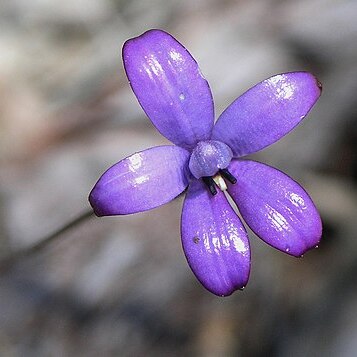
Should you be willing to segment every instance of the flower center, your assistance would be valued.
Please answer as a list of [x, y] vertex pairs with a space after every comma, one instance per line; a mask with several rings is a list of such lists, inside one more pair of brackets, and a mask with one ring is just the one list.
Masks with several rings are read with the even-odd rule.
[[205, 183], [213, 195], [217, 193], [215, 185], [217, 185], [222, 191], [227, 189], [224, 178], [230, 182], [235, 184], [236, 180], [230, 173], [227, 168], [232, 159], [233, 155], [232, 151], [229, 146], [219, 141], [210, 140], [198, 142], [191, 155], [189, 163], [189, 168], [193, 176], [198, 179], [202, 178]]

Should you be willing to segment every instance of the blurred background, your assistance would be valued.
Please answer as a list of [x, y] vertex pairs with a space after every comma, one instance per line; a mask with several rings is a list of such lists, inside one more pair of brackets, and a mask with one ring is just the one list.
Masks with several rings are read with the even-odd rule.
[[287, 71], [304, 70], [313, 72], [323, 84], [323, 95], [304, 122], [286, 137], [253, 157], [281, 169], [299, 181], [312, 196], [322, 215], [324, 231], [320, 247], [297, 259], [274, 250], [251, 234], [252, 266], [250, 281], [245, 290], [226, 298], [219, 298], [209, 293], [196, 281], [187, 264], [181, 248], [179, 229], [182, 197], [163, 207], [144, 213], [124, 217], [92, 218], [67, 234], [39, 254], [24, 260], [0, 275], [0, 356], [349, 356], [357, 356], [357, 155], [356, 97], [357, 89], [357, 2], [353, 0], [310, 0], [302, 1], [254, 0], [150, 0], [76, 0], [1, 0], [0, 8], [0, 255], [29, 246], [88, 209], [87, 195], [105, 168], [134, 152], [167, 142], [156, 131], [145, 116], [129, 87], [122, 65], [121, 48], [124, 41], [151, 28], [160, 28], [168, 31], [187, 47], [199, 63], [212, 88], [218, 116], [227, 105], [251, 86], [272, 75]]

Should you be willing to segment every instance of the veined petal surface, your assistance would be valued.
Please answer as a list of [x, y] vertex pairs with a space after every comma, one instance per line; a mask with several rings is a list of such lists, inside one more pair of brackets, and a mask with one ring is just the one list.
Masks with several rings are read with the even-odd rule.
[[131, 86], [140, 104], [159, 132], [175, 144], [187, 148], [193, 148], [198, 141], [210, 139], [214, 118], [214, 109], [211, 91], [196, 62], [187, 50], [169, 34], [160, 30], [150, 30], [138, 37], [128, 40], [123, 46], [123, 59], [126, 72]]
[[298, 183], [282, 172], [267, 165], [252, 161], [233, 160], [228, 169], [237, 179], [236, 185], [228, 184], [228, 192], [236, 203], [243, 218], [257, 236], [272, 246], [291, 255], [299, 257], [305, 252], [319, 244], [322, 232], [322, 226], [320, 217], [314, 204], [308, 194]]
[[188, 166], [189, 152], [182, 148], [175, 146], [158, 146], [134, 154], [122, 160], [107, 170], [98, 181], [91, 192], [89, 198], [90, 203], [94, 210], [96, 216], [123, 215], [148, 210], [154, 208], [170, 201], [184, 191], [188, 184], [187, 171], [188, 173]]
[[250, 267], [250, 248], [247, 233], [240, 220], [229, 204], [223, 192], [219, 191], [215, 196], [211, 195], [203, 183], [199, 180], [194, 180], [190, 185], [184, 202], [181, 225], [182, 244], [189, 265], [200, 282], [211, 292], [220, 296], [226, 296], [246, 285], [249, 277]]
[[307, 72], [293, 72], [276, 75], [265, 80], [250, 89], [237, 99], [222, 113], [213, 129], [212, 140], [218, 140], [227, 144], [232, 150], [235, 157], [240, 157], [258, 151], [275, 142], [287, 134], [305, 117], [319, 97], [321, 93], [321, 85], [313, 75]]

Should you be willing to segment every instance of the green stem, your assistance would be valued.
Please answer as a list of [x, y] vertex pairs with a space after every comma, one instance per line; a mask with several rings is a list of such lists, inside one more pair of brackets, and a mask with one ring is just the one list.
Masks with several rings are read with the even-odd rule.
[[24, 258], [34, 255], [42, 250], [59, 238], [62, 235], [91, 217], [95, 215], [92, 210], [83, 213], [53, 233], [43, 238], [33, 245], [10, 254], [4, 258], [0, 262], [0, 274], [4, 273], [10, 269], [15, 263]]

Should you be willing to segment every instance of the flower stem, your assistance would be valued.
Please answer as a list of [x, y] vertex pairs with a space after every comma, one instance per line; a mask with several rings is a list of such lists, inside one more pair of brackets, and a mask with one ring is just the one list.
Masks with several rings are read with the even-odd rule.
[[49, 235], [39, 240], [34, 245], [27, 247], [15, 252], [11, 253], [0, 261], [0, 274], [2, 274], [9, 270], [12, 266], [20, 260], [27, 257], [31, 256], [39, 252], [45, 248], [56, 240], [65, 233], [80, 224], [94, 215], [93, 211], [90, 210], [83, 213], [56, 231]]

